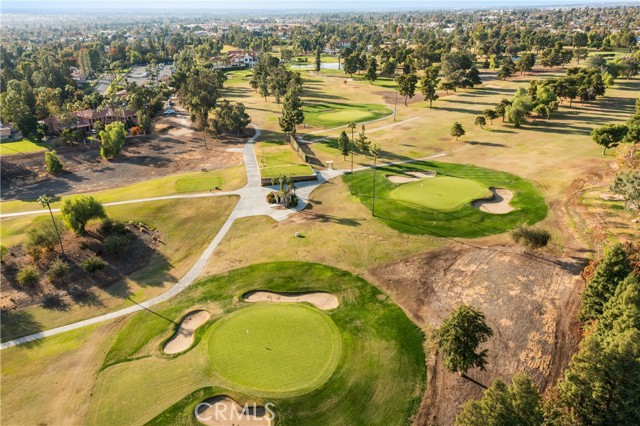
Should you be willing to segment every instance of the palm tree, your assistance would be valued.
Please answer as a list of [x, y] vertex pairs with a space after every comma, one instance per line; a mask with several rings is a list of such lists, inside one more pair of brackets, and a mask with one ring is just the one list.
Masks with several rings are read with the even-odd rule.
[[354, 131], [356, 127], [356, 123], [355, 122], [351, 122], [347, 125], [351, 130], [352, 134], [351, 143], [351, 193], [353, 189], [353, 175], [354, 155]]
[[43, 207], [47, 207], [50, 213], [54, 228], [58, 237], [61, 249], [62, 256], [66, 256], [64, 250], [63, 244], [61, 238], [58, 228], [51, 210], [50, 203], [52, 201], [52, 197], [50, 197], [47, 195], [41, 195], [38, 199], [38, 201], [41, 205]]
[[376, 179], [376, 174], [377, 158], [381, 150], [379, 146], [375, 143], [370, 149], [370, 151], [373, 157], [374, 161], [373, 175], [372, 196], [372, 216], [376, 217], [375, 216], [375, 201]]

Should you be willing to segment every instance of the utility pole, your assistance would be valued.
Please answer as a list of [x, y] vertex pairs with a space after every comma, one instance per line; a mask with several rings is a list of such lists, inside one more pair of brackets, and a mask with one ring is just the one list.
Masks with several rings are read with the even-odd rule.
[[395, 98], [394, 115], [394, 122], [396, 121], [397, 109], [397, 103], [398, 95], [398, 91], [396, 91], [395, 94]]
[[53, 215], [52, 212], [50, 205], [52, 198], [46, 195], [43, 195], [38, 198], [38, 202], [40, 203], [42, 207], [47, 207], [50, 213], [53, 224], [60, 244], [61, 250], [62, 255], [66, 257], [64, 250], [63, 245], [59, 231]]

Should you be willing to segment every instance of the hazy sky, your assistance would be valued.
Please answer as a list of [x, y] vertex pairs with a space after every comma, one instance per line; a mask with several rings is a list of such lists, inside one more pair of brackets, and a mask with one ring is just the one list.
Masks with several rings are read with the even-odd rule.
[[511, 6], [528, 7], [544, 6], [598, 4], [606, 5], [628, 3], [620, 0], [482, 0], [478, 1], [466, 0], [401, 0], [397, 1], [391, 0], [382, 1], [378, 0], [315, 0], [311, 1], [299, 0], [183, 0], [49, 0], [0, 0], [2, 11], [6, 12], [19, 10], [30, 11], [61, 11], [99, 9], [123, 10], [146, 9], [203, 9], [236, 10], [240, 9], [269, 10], [291, 9], [306, 10], [387, 10], [465, 8], [507, 7]]

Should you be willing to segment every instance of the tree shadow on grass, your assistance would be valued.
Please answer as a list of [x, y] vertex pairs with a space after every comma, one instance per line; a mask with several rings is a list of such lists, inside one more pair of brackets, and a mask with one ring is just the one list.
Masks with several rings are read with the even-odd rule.
[[[24, 310], [2, 310], [0, 313], [0, 338], [3, 343], [20, 337], [38, 333], [44, 330], [41, 323], [34, 319], [32, 314]], [[36, 340], [23, 344], [26, 346], [31, 346], [39, 344], [40, 340]]]
[[307, 204], [306, 208], [300, 211], [299, 214], [303, 215], [309, 219], [322, 223], [330, 223], [339, 225], [346, 226], [354, 227], [361, 226], [361, 222], [365, 218], [357, 219], [349, 218], [332, 215], [317, 213], [312, 212], [314, 202], [310, 200], [310, 204]]
[[504, 145], [506, 144], [487, 142], [471, 141], [467, 141], [466, 144], [473, 145], [477, 145], [491, 147], [502, 147], [507, 148], [508, 146]]

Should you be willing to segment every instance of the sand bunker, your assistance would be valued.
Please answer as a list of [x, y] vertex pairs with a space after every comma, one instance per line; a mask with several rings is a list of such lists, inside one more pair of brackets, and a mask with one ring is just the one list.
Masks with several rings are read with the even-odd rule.
[[270, 426], [271, 422], [269, 414], [264, 407], [249, 404], [242, 406], [226, 395], [221, 395], [205, 400], [196, 407], [196, 417], [200, 423], [213, 426]]
[[339, 305], [339, 301], [337, 297], [331, 293], [323, 292], [288, 293], [280, 293], [265, 291], [253, 291], [243, 295], [243, 299], [249, 302], [257, 302], [266, 301], [284, 303], [306, 302], [311, 304], [322, 310], [329, 310], [337, 308]]
[[411, 176], [386, 175], [387, 179], [393, 183], [398, 184], [407, 183], [417, 181], [426, 178], [431, 178], [436, 176], [436, 172], [426, 171], [414, 171], [410, 172], [406, 172], [406, 174]]
[[473, 201], [472, 205], [476, 208], [489, 213], [496, 214], [505, 214], [515, 210], [509, 204], [513, 197], [513, 192], [508, 189], [489, 187], [493, 194], [492, 198], [488, 199], [481, 199]]
[[202, 310], [197, 310], [189, 313], [184, 317], [177, 331], [163, 347], [163, 351], [168, 354], [175, 354], [187, 350], [193, 342], [194, 336], [194, 332], [210, 318], [210, 313]]

